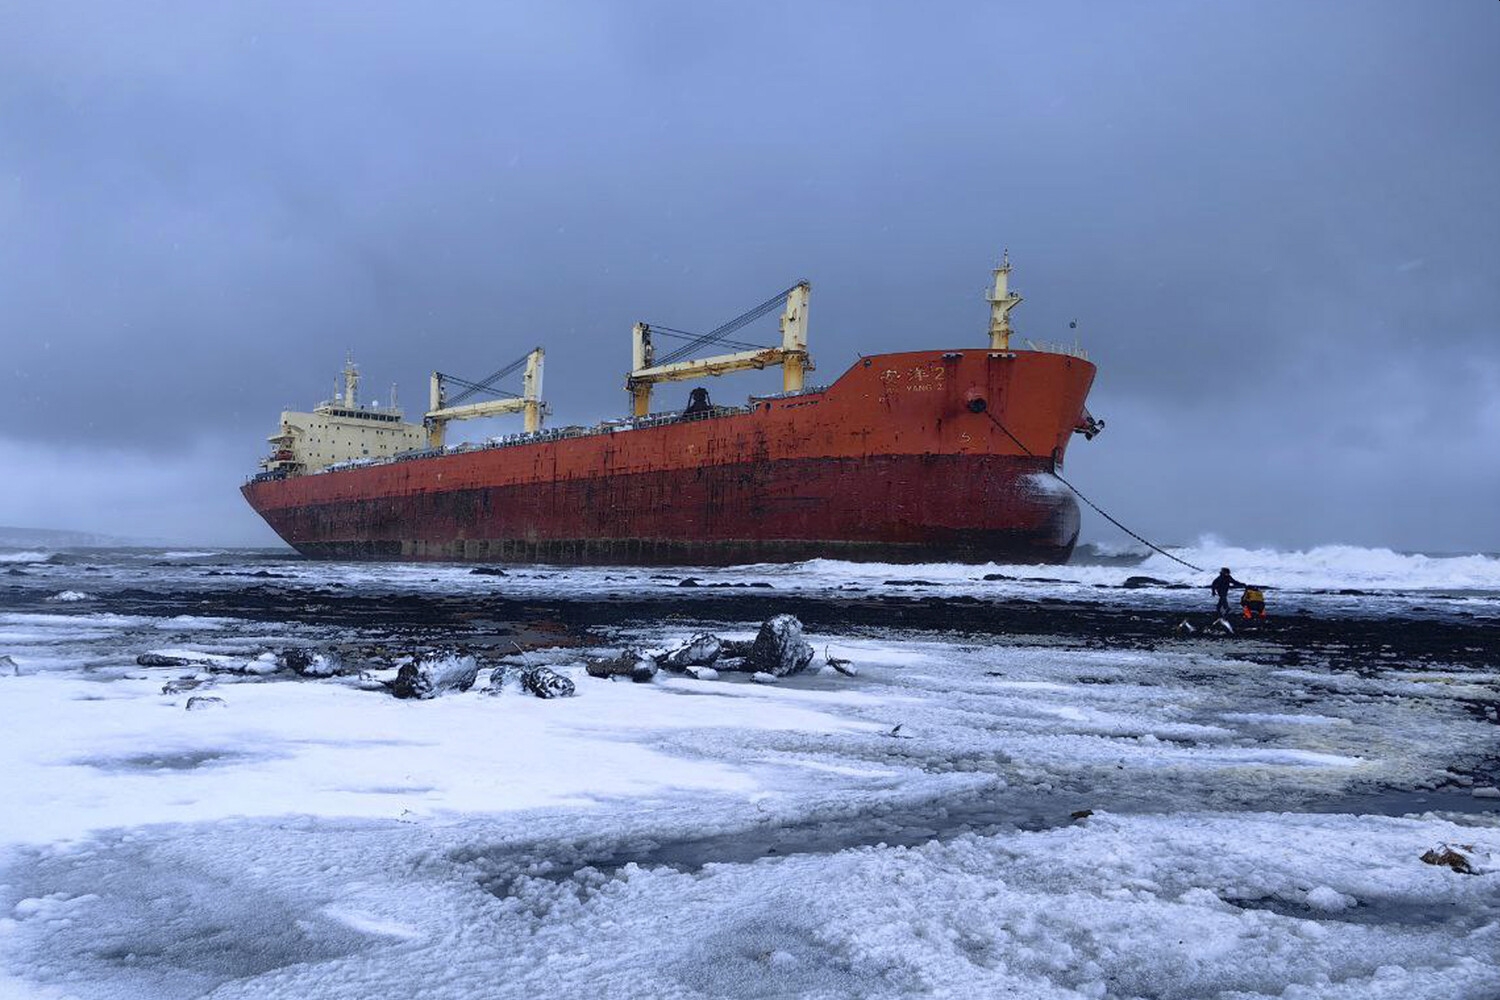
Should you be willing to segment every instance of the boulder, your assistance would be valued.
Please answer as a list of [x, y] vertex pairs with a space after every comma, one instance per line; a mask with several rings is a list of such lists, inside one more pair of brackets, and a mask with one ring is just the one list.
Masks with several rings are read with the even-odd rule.
[[0, 655], [0, 676], [19, 676], [22, 672], [18, 664], [8, 655]]
[[706, 666], [689, 666], [685, 669], [685, 673], [695, 679], [705, 681], [718, 679], [719, 673], [716, 669]]
[[590, 659], [586, 661], [586, 669], [589, 675], [597, 678], [610, 679], [616, 676], [625, 676], [638, 683], [650, 682], [658, 671], [658, 663], [654, 658], [637, 649], [632, 648], [615, 657], [604, 659]]
[[493, 576], [500, 577], [509, 575], [505, 570], [494, 567], [477, 567], [470, 570], [471, 575]]
[[396, 679], [391, 683], [390, 690], [396, 698], [427, 700], [449, 691], [467, 691], [474, 685], [479, 667], [473, 656], [446, 654], [415, 660], [400, 667]]
[[682, 646], [656, 657], [657, 662], [666, 669], [681, 672], [692, 666], [708, 666], [717, 661], [722, 651], [722, 641], [715, 636], [705, 633], [695, 636]]
[[751, 679], [753, 682], [761, 684], [774, 684], [778, 683], [778, 678], [776, 675], [762, 671], [757, 671], [752, 674]]
[[1123, 582], [1122, 587], [1128, 589], [1138, 589], [1144, 587], [1168, 587], [1170, 582], [1147, 576], [1130, 576]]
[[747, 661], [747, 669], [779, 677], [797, 673], [803, 670], [813, 658], [814, 650], [803, 637], [801, 621], [791, 614], [781, 614], [768, 619], [762, 626], [751, 648]]
[[228, 705], [223, 698], [212, 696], [205, 696], [197, 695], [189, 698], [184, 709], [188, 711], [197, 711], [218, 708], [224, 708]]
[[525, 670], [521, 676], [521, 685], [523, 689], [539, 698], [546, 699], [571, 696], [575, 694], [575, 686], [572, 680], [545, 666], [537, 666]]

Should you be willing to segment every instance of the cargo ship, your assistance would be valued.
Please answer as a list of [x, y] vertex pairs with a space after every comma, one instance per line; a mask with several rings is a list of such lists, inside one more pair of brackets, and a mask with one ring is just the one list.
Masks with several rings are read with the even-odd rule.
[[[1085, 407], [1096, 369], [1077, 345], [1013, 345], [1010, 312], [1022, 299], [1010, 286], [1008, 253], [993, 271], [988, 345], [934, 348], [861, 357], [829, 385], [806, 387], [809, 286], [805, 281], [701, 337], [640, 322], [632, 328], [632, 365], [626, 380], [631, 416], [586, 427], [543, 428], [542, 348], [484, 380], [470, 381], [434, 372], [423, 422], [408, 422], [396, 405], [360, 404], [356, 367], [345, 368], [343, 392], [309, 412], [285, 411], [261, 472], [243, 485], [245, 499], [290, 546], [314, 559], [712, 565], [830, 559], [903, 563], [934, 561], [1054, 563], [1067, 561], [1078, 537], [1080, 508], [1056, 475], [1074, 433], [1092, 438], [1102, 426]], [[780, 365], [784, 391], [735, 406], [715, 406], [698, 387], [682, 411], [652, 412], [656, 385]], [[727, 341], [740, 327], [781, 307], [780, 344], [690, 360], [683, 356]], [[449, 422], [506, 413], [523, 414], [526, 430], [475, 444], [445, 445]], [[497, 381], [525, 366], [521, 393], [497, 393]], [[666, 335], [687, 339], [687, 345], [658, 357], [658, 340]]]

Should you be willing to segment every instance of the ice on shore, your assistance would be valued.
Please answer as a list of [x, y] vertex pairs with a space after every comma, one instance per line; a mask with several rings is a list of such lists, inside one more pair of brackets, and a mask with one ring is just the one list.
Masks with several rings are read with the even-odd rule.
[[[41, 605], [0, 615], [0, 648], [22, 671], [1, 678], [0, 995], [84, 1000], [373, 996], [872, 997], [1472, 997], [1500, 992], [1500, 827], [1478, 768], [1495, 757], [1500, 730], [1473, 710], [1493, 697], [1495, 671], [1261, 665], [1195, 639], [1146, 651], [864, 628], [858, 635], [807, 634], [804, 641], [857, 662], [857, 678], [801, 672], [762, 686], [746, 674], [701, 667], [634, 685], [589, 677], [585, 663], [620, 648], [676, 648], [704, 632], [747, 643], [759, 624], [674, 620], [610, 627], [594, 647], [530, 651], [518, 658], [576, 684], [578, 697], [551, 700], [459, 690], [428, 701], [399, 701], [338, 670], [241, 672], [290, 665], [284, 651], [356, 647], [375, 634], [351, 627], [172, 615], [118, 614]], [[392, 570], [407, 591], [450, 584], [459, 568]], [[540, 589], [604, 578], [559, 571], [549, 581], [512, 573], [503, 586]], [[1443, 844], [1472, 859], [1474, 875], [1421, 860]], [[141, 653], [187, 658], [185, 667], [140, 667]], [[222, 697], [220, 711], [185, 711], [192, 697]], [[332, 569], [294, 566], [304, 582]], [[466, 575], [463, 587], [502, 585]]]

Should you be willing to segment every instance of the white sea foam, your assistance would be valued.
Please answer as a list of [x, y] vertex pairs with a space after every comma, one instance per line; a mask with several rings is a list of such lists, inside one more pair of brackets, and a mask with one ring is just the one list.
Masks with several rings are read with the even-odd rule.
[[1221, 566], [1229, 566], [1237, 579], [1283, 590], [1311, 590], [1420, 591], [1500, 593], [1500, 557], [1480, 554], [1435, 556], [1342, 545], [1325, 545], [1304, 550], [1248, 549], [1206, 538], [1193, 546], [1170, 549], [1171, 554], [1204, 569], [1198, 572], [1154, 551], [1134, 565], [1079, 563], [1055, 566], [989, 564], [978, 566], [944, 563], [906, 565], [813, 560], [778, 569], [780, 575], [793, 578], [824, 577], [848, 583], [878, 584], [893, 578], [927, 580], [937, 584], [956, 584], [996, 574], [1022, 581], [1053, 581], [1084, 585], [1117, 585], [1130, 575], [1148, 576], [1168, 582], [1205, 587]]
[[44, 561], [48, 558], [49, 552], [28, 550], [21, 551], [0, 552], [0, 563], [32, 563]]

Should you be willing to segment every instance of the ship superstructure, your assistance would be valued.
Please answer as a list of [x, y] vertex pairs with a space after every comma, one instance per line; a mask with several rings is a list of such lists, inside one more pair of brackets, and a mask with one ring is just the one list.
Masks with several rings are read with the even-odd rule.
[[[540, 349], [531, 354], [522, 395], [474, 405], [446, 388], [488, 389], [493, 380], [466, 381], [434, 373], [432, 405], [422, 426], [396, 420], [407, 450], [402, 454], [360, 455], [332, 464], [271, 465], [243, 488], [248, 501], [291, 546], [316, 558], [718, 564], [826, 557], [886, 561], [1065, 561], [1078, 537], [1077, 502], [1055, 477], [1073, 432], [1094, 436], [1100, 426], [1084, 407], [1096, 368], [1077, 347], [1012, 350], [1010, 312], [1022, 299], [1010, 289], [1008, 256], [995, 269], [987, 347], [919, 350], [860, 358], [829, 386], [806, 387], [809, 284], [800, 283], [704, 336], [638, 322], [632, 330], [632, 364], [626, 380], [632, 416], [590, 427], [541, 428]], [[711, 405], [700, 389], [684, 412], [650, 413], [652, 389], [657, 383], [781, 365], [784, 392], [731, 407]], [[688, 361], [680, 349], [658, 357], [654, 334], [688, 337], [688, 350], [701, 350], [781, 305], [781, 344]], [[442, 447], [445, 422], [498, 412], [525, 413], [526, 431], [475, 444]]]
[[393, 396], [389, 407], [361, 404], [358, 399], [359, 371], [351, 358], [343, 371], [343, 390], [332, 399], [319, 404], [310, 412], [282, 411], [279, 432], [269, 438], [272, 453], [261, 462], [262, 470], [280, 476], [309, 474], [349, 462], [390, 457], [420, 449], [426, 445], [427, 433], [423, 426], [405, 422]]

